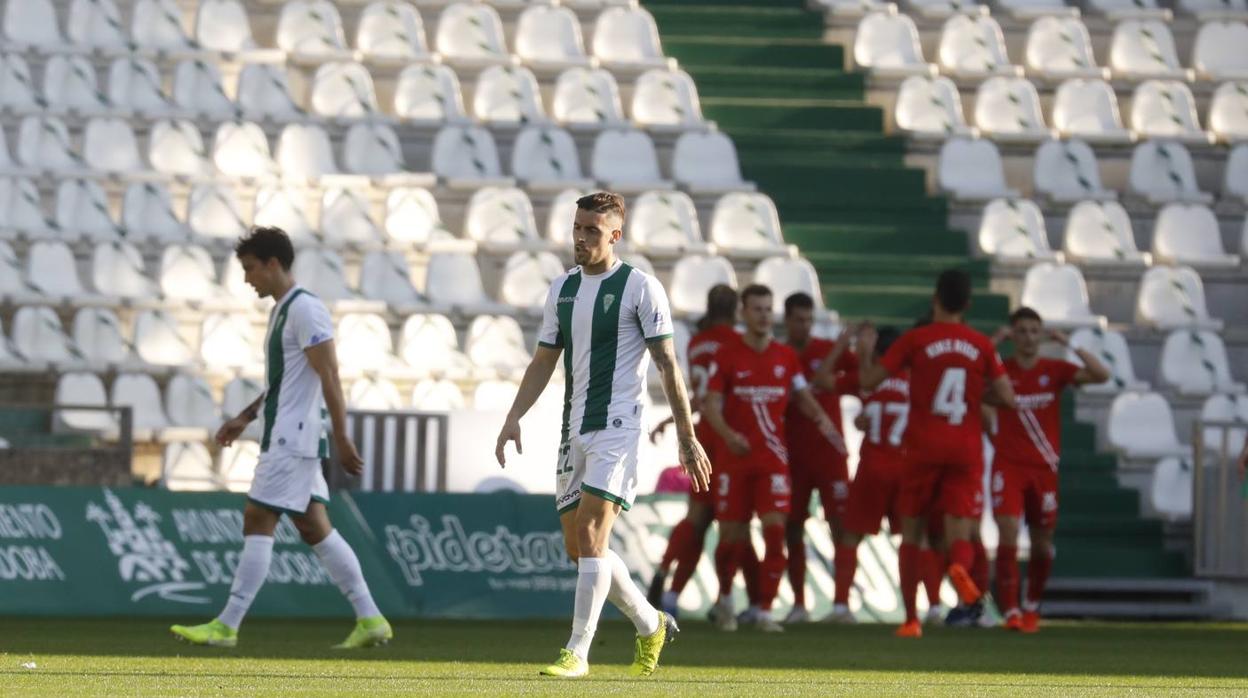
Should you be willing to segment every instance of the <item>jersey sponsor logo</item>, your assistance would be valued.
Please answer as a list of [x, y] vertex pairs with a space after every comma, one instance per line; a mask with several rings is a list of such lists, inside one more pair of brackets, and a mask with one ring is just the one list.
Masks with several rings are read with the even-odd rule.
[[570, 303], [575, 303], [578, 297], [574, 296], [562, 296], [557, 298], [557, 305], [561, 304]]
[[616, 298], [615, 294], [609, 293], [603, 295], [603, 313], [609, 312], [610, 307], [612, 306]]
[[969, 342], [961, 339], [941, 339], [928, 344], [925, 349], [925, 353], [928, 358], [934, 358], [943, 354], [956, 353], [964, 356], [973, 361], [977, 361], [980, 354], [979, 349]]
[[1045, 392], [1022, 395], [1016, 395], [1018, 409], [1029, 409], [1034, 410], [1041, 409], [1048, 406], [1056, 399], [1056, 395], [1051, 392]]
[[784, 397], [787, 391], [785, 387], [781, 386], [733, 386], [733, 393], [734, 395], [753, 402], [771, 402], [777, 399]]

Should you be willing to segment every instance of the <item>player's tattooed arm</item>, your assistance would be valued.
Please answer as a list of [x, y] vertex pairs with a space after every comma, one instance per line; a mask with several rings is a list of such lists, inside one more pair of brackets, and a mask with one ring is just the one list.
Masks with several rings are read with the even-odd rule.
[[508, 441], [514, 441], [518, 453], [523, 453], [519, 421], [533, 405], [549, 383], [563, 349], [539, 344], [523, 376], [515, 398], [497, 438], [495, 455], [500, 465], [505, 467], [505, 446]]
[[710, 469], [709, 459], [695, 437], [692, 419], [692, 411], [683, 376], [676, 356], [674, 342], [670, 338], [648, 343], [648, 350], [661, 376], [663, 389], [672, 412], [672, 418], [677, 431], [679, 460], [692, 481], [695, 491], [704, 491], [709, 487]]
[[810, 389], [796, 391], [795, 396], [799, 410], [814, 423], [822, 435], [842, 454], [847, 454], [847, 450], [842, 436], [838, 428], [819, 404]]

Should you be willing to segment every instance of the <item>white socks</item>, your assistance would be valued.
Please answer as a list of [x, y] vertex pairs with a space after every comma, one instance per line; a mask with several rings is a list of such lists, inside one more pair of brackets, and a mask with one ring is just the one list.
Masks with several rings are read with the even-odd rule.
[[263, 584], [269, 571], [274, 541], [273, 536], [257, 535], [247, 535], [244, 539], [244, 544], [235, 573], [226, 607], [218, 617], [221, 622], [233, 629], [237, 630], [257, 593]]
[[601, 611], [612, 585], [612, 565], [609, 557], [594, 558], [580, 557], [578, 563], [578, 574], [574, 605], [574, 614], [571, 637], [565, 647], [581, 658], [587, 659]]
[[350, 546], [335, 528], [326, 538], [312, 547], [331, 578], [354, 608], [357, 620], [381, 615], [370, 593], [357, 557]]
[[613, 550], [607, 550], [603, 559], [607, 560], [611, 567], [611, 583], [608, 599], [628, 618], [634, 623], [637, 633], [644, 637], [652, 635], [658, 631], [661, 620], [659, 613], [649, 602], [633, 580], [629, 571], [623, 560]]

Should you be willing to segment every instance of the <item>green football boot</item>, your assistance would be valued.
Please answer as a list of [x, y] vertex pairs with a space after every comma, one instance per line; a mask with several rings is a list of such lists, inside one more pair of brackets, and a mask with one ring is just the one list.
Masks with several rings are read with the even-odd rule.
[[381, 616], [359, 619], [350, 635], [340, 644], [334, 645], [334, 649], [355, 649], [375, 647], [387, 644], [393, 637], [393, 631], [387, 620]]
[[179, 640], [196, 645], [220, 647], [233, 647], [237, 646], [238, 631], [226, 625], [216, 618], [207, 623], [193, 626], [174, 625], [169, 629]]

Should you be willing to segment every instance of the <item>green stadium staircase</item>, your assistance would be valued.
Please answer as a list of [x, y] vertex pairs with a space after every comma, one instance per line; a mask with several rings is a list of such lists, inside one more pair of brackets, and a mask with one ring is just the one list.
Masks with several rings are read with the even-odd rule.
[[[776, 202], [787, 242], [797, 244], [819, 273], [826, 303], [845, 319], [906, 326], [927, 310], [935, 274], [953, 265], [971, 271], [978, 290], [969, 320], [983, 330], [997, 327], [1008, 312], [1008, 297], [988, 292], [989, 262], [970, 258], [966, 233], [948, 229], [945, 199], [926, 193], [924, 172], [904, 165], [905, 140], [885, 134], [882, 110], [865, 102], [865, 75], [845, 71], [844, 48], [822, 42], [823, 19], [793, 0], [757, 0], [748, 3], [723, 0], [649, 0], [644, 5], [656, 18], [665, 52], [696, 80], [704, 115], [734, 140], [744, 175]], [[1073, 399], [1064, 404], [1061, 510], [1055, 577], [1174, 578], [1188, 574], [1182, 555], [1164, 550], [1161, 523], [1140, 518], [1137, 494], [1116, 485], [1114, 456], [1096, 453], [1094, 428], [1074, 421]]]

